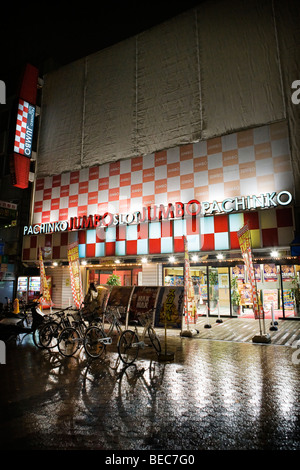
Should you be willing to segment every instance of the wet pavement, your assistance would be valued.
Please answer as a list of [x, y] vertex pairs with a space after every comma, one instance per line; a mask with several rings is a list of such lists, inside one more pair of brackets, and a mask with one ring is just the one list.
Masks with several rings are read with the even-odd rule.
[[88, 450], [123, 451], [140, 450], [157, 451], [238, 450], [300, 450], [300, 345], [264, 344], [236, 341], [220, 341], [212, 338], [194, 337], [180, 337], [179, 332], [168, 333], [166, 350], [164, 343], [164, 330], [159, 330], [164, 353], [174, 352], [174, 359], [158, 362], [154, 352], [150, 348], [141, 351], [135, 364], [126, 368], [119, 360], [115, 342], [107, 348], [106, 354], [102, 359], [92, 360], [87, 358], [83, 349], [73, 358], [63, 358], [57, 349], [49, 351], [36, 348], [30, 336], [24, 337], [21, 343], [6, 345], [6, 364], [0, 365], [0, 450]]

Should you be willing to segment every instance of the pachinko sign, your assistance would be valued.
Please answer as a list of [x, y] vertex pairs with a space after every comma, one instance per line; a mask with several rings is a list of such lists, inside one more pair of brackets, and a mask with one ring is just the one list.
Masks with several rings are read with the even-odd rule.
[[79, 261], [79, 257], [78, 242], [71, 244], [68, 248], [68, 258], [70, 274], [71, 281], [71, 285], [73, 298], [76, 308], [80, 308], [80, 307], [83, 302], [83, 295], [81, 277], [80, 266]]

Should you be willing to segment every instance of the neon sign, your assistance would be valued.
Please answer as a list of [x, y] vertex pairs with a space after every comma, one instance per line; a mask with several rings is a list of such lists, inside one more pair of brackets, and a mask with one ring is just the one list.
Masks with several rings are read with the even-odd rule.
[[14, 152], [29, 157], [31, 156], [32, 144], [34, 125], [35, 111], [35, 107], [24, 100], [20, 99], [19, 101], [16, 126], [14, 148]]
[[117, 214], [106, 212], [102, 215], [98, 214], [86, 216], [71, 217], [69, 221], [63, 221], [48, 223], [43, 223], [24, 227], [23, 235], [34, 235], [70, 231], [75, 230], [94, 229], [100, 227], [105, 228], [111, 226], [136, 224], [164, 220], [181, 219], [198, 216], [207, 216], [222, 213], [227, 213], [250, 210], [260, 208], [262, 209], [289, 205], [293, 199], [291, 193], [287, 191], [282, 191], [263, 194], [256, 196], [255, 195], [243, 197], [227, 198], [220, 202], [214, 201], [210, 203], [205, 201], [200, 203], [198, 200], [191, 200], [187, 203], [177, 202], [173, 204], [155, 206], [143, 207], [141, 211], [137, 211], [133, 213]]

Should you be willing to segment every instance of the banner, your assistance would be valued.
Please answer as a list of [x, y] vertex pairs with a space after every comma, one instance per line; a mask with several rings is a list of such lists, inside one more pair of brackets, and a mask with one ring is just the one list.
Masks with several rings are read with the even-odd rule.
[[190, 266], [188, 248], [187, 240], [186, 236], [183, 236], [184, 246], [184, 303], [185, 323], [189, 324], [189, 322], [196, 323], [196, 319], [194, 306], [188, 303], [193, 303], [194, 297], [194, 289], [193, 284], [190, 273]]
[[176, 286], [172, 287], [168, 286], [165, 286], [160, 288], [156, 307], [155, 326], [160, 327], [164, 327], [165, 323], [169, 328], [180, 328], [181, 326], [184, 307], [184, 286]]
[[251, 240], [250, 231], [248, 225], [244, 225], [237, 233], [238, 238], [242, 254], [248, 275], [251, 287], [252, 292], [253, 306], [254, 314], [255, 318], [263, 318], [263, 311], [260, 305], [259, 305], [256, 287], [255, 275], [254, 270], [252, 258], [251, 245]]
[[79, 259], [79, 254], [78, 243], [76, 242], [68, 246], [68, 256], [69, 266], [71, 281], [72, 292], [73, 298], [76, 308], [80, 308], [83, 302], [83, 295], [81, 277]]
[[42, 250], [40, 248], [39, 252], [39, 256], [40, 276], [40, 294], [41, 292], [42, 296], [40, 299], [40, 303], [43, 308], [52, 307], [53, 303], [51, 299], [50, 290], [48, 284], [44, 266], [42, 254]]

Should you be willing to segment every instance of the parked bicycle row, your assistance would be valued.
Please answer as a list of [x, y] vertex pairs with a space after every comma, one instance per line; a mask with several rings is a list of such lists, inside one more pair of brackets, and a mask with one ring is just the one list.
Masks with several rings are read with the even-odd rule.
[[142, 314], [126, 328], [122, 324], [118, 307], [108, 307], [103, 314], [97, 309], [87, 315], [84, 308], [76, 309], [69, 307], [44, 315], [39, 308], [36, 301], [24, 306], [17, 334], [31, 334], [36, 347], [50, 349], [57, 347], [60, 353], [66, 357], [74, 356], [79, 348], [83, 348], [89, 357], [95, 359], [100, 357], [104, 354], [106, 347], [112, 344], [112, 339], [115, 331], [118, 337], [117, 346], [119, 357], [126, 365], [132, 364], [138, 356], [140, 349], [147, 347], [153, 347], [158, 357], [161, 351], [160, 341], [152, 325], [153, 321], [153, 312], [151, 311]]

